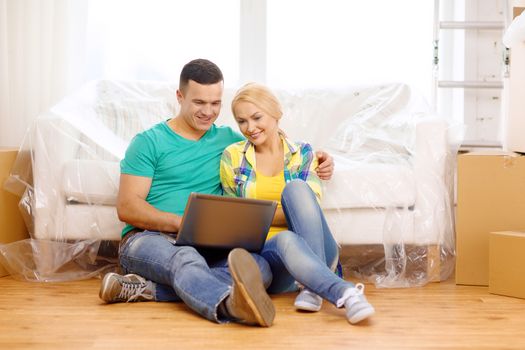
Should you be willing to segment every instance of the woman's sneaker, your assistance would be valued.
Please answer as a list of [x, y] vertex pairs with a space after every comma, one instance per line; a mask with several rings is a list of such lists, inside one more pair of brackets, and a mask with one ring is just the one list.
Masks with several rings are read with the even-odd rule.
[[338, 309], [344, 305], [346, 312], [346, 317], [350, 323], [355, 324], [371, 316], [376, 312], [372, 305], [368, 303], [363, 293], [364, 291], [364, 286], [361, 282], [354, 287], [349, 288], [345, 291], [343, 295], [337, 302]]
[[322, 298], [308, 289], [304, 287], [301, 291], [296, 298], [294, 304], [297, 309], [300, 310], [316, 312], [320, 310], [322, 305]]

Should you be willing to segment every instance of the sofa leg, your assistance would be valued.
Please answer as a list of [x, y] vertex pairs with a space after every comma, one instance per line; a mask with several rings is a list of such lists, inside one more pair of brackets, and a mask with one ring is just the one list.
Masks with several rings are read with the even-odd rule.
[[428, 280], [431, 282], [440, 282], [441, 278], [440, 277], [441, 268], [440, 253], [440, 244], [427, 245], [427, 268]]

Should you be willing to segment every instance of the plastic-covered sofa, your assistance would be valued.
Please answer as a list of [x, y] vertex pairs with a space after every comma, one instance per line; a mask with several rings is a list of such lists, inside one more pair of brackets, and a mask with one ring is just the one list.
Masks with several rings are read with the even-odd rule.
[[[411, 286], [447, 278], [453, 270], [454, 245], [451, 200], [451, 151], [447, 139], [447, 124], [442, 120], [431, 117], [421, 101], [403, 83], [335, 90], [276, 91], [285, 111], [280, 126], [292, 139], [309, 141], [316, 149], [328, 151], [336, 159], [334, 177], [325, 183], [325, 193], [322, 205], [335, 237], [341, 246], [341, 260], [347, 272], [372, 281], [381, 286]], [[138, 132], [176, 115], [176, 85], [152, 82], [127, 82], [106, 80], [89, 83], [38, 118], [29, 132], [20, 151], [19, 158], [30, 159], [30, 170], [19, 161], [5, 187], [22, 195], [21, 207], [27, 219], [32, 239], [0, 247], [1, 258], [11, 272], [27, 280], [59, 280], [89, 277], [115, 267], [115, 249], [123, 224], [118, 219], [115, 206], [119, 180], [119, 163], [131, 138]], [[230, 103], [234, 90], [225, 90], [222, 111], [217, 123], [236, 127], [230, 111]]]

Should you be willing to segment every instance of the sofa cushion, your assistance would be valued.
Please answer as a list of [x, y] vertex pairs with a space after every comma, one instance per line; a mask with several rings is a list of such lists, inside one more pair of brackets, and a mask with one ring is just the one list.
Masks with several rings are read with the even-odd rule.
[[116, 205], [119, 184], [120, 172], [119, 162], [117, 162], [77, 159], [68, 160], [64, 165], [63, 174], [62, 189], [68, 202], [73, 202], [91, 204]]
[[[363, 244], [376, 244], [380, 242], [386, 244], [414, 243], [418, 242], [414, 234], [414, 220], [415, 214], [413, 210], [405, 209], [384, 209], [380, 210], [371, 208], [364, 208], [360, 209], [329, 209], [324, 211], [325, 216], [330, 228], [331, 232], [338, 243], [343, 245], [348, 244], [358, 245]], [[437, 238], [433, 237], [428, 237], [431, 242], [438, 242]]]
[[107, 154], [107, 143], [94, 142], [101, 132], [109, 132], [115, 138], [114, 142], [126, 144], [138, 133], [162, 121], [174, 117], [177, 111], [176, 86], [172, 84], [162, 83], [146, 83], [142, 82], [124, 83], [117, 81], [102, 80], [96, 83], [92, 89], [95, 98], [90, 102], [92, 110], [83, 111], [86, 115], [90, 112], [91, 123], [86, 123], [80, 138], [81, 143], [88, 147], [81, 147], [76, 158], [85, 159], [92, 159], [93, 152], [100, 160], [115, 160], [112, 156]]
[[115, 134], [124, 140], [129, 142], [136, 134], [151, 127], [156, 124], [164, 120], [171, 118], [175, 115], [175, 110], [170, 108], [167, 102], [160, 99], [149, 99], [135, 100], [129, 99], [117, 100], [100, 103], [95, 107], [99, 120]]
[[361, 104], [358, 111], [347, 115], [341, 123], [335, 127], [327, 142], [327, 146], [342, 153], [346, 153], [349, 158], [361, 155], [369, 155], [376, 152], [389, 153], [395, 156], [399, 154], [408, 154], [408, 149], [412, 148], [415, 122], [422, 115], [410, 112], [407, 107], [410, 101], [411, 93], [410, 88], [403, 84], [393, 84], [385, 86], [380, 90], [368, 96]]
[[351, 161], [333, 153], [335, 165], [334, 174], [331, 180], [326, 182], [322, 204], [323, 209], [352, 208], [374, 208], [397, 207], [410, 207], [414, 205], [416, 197], [415, 179], [413, 170], [407, 164], [369, 163]]
[[100, 205], [72, 204], [65, 205], [63, 228], [61, 237], [55, 237], [62, 239], [86, 239], [86, 237], [96, 240], [120, 240], [122, 231], [124, 224], [118, 218], [116, 207], [112, 206]]
[[117, 81], [102, 80], [96, 86], [97, 97], [94, 108], [98, 119], [115, 134], [126, 141], [130, 141], [137, 133], [149, 128], [161, 121], [171, 118], [176, 115], [177, 109], [176, 88], [173, 84], [159, 83], [144, 83], [139, 81], [125, 84]]

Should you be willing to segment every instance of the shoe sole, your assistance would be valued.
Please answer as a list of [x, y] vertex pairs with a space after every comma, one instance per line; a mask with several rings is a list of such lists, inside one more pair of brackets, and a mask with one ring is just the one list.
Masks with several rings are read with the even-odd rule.
[[314, 305], [309, 303], [295, 302], [294, 305], [296, 308], [296, 309], [304, 311], [316, 312], [320, 311], [321, 307], [321, 305]]
[[350, 318], [349, 317], [349, 321], [351, 324], [355, 324], [360, 322], [366, 319], [371, 316], [375, 313], [375, 309], [372, 307], [367, 307], [359, 311]]
[[257, 264], [251, 255], [243, 249], [237, 249], [231, 251], [228, 256], [228, 262], [230, 271], [236, 287], [241, 293], [255, 317], [259, 325], [265, 327], [272, 326], [275, 315], [275, 308], [262, 283], [262, 277]]
[[113, 301], [108, 299], [108, 295], [107, 294], [110, 289], [111, 289], [109, 285], [112, 276], [117, 274], [113, 272], [110, 272], [105, 275], [101, 283], [101, 285], [99, 293], [99, 298], [105, 302], [108, 303], [114, 302]]

